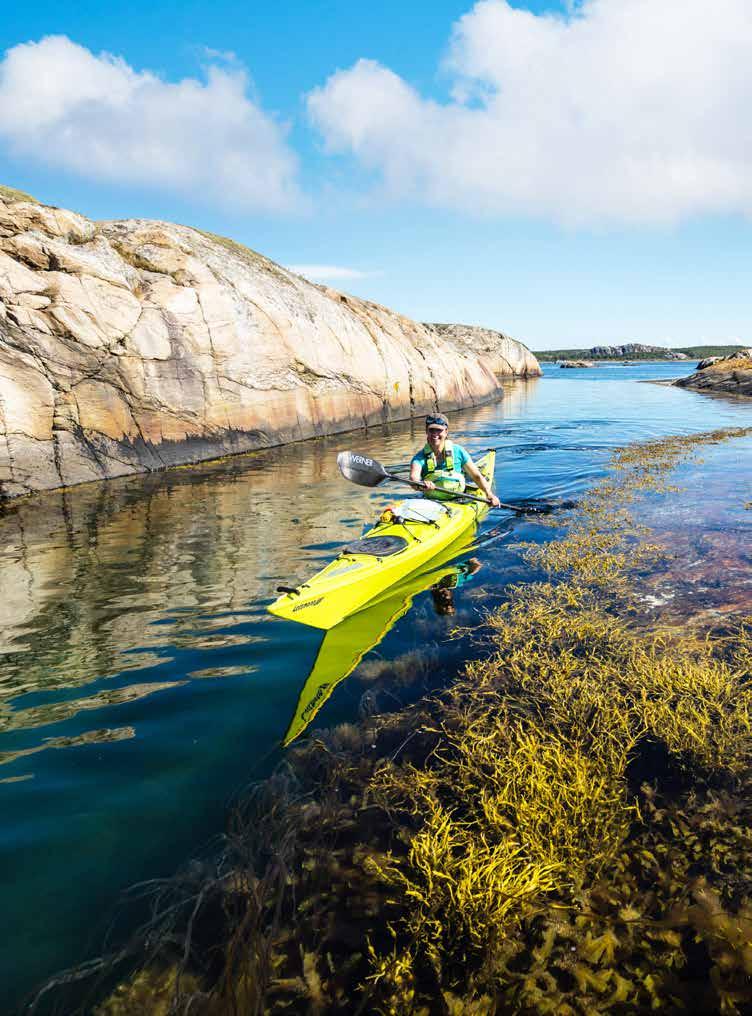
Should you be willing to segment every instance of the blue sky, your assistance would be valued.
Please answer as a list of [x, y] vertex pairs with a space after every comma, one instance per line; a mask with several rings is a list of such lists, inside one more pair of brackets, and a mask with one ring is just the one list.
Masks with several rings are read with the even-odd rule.
[[502, 329], [537, 349], [626, 341], [686, 345], [704, 342], [752, 342], [752, 311], [748, 295], [752, 250], [752, 131], [750, 123], [752, 18], [747, 0], [677, 0], [589, 0], [576, 4], [481, 2], [280, 3], [156, 2], [131, 4], [127, 15], [101, 3], [11, 5], [0, 23], [0, 180], [95, 218], [155, 217], [185, 223], [233, 237], [286, 265], [422, 320], [466, 322]]

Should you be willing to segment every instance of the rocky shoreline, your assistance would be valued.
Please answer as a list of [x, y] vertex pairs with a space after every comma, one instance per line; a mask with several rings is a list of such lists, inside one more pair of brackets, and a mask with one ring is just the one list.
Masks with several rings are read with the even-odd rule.
[[32, 201], [7, 190], [0, 191], [0, 500], [51, 488], [158, 469], [419, 416], [436, 408], [445, 412], [482, 404], [501, 396], [501, 377], [540, 375], [538, 361], [524, 345], [497, 332], [457, 325], [423, 325], [376, 304], [314, 284], [240, 244], [186, 227], [153, 221], [93, 222], [78, 214]]
[[700, 362], [695, 373], [672, 383], [677, 386], [704, 392], [736, 395], [744, 397], [752, 397], [752, 347], [724, 357], [710, 357]]

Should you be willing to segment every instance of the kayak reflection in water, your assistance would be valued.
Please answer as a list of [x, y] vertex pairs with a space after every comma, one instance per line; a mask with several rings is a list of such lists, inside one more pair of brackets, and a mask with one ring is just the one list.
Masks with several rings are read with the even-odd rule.
[[[482, 563], [475, 557], [461, 563], [445, 563], [436, 569], [409, 577], [366, 609], [357, 612], [326, 632], [311, 669], [302, 687], [288, 728], [282, 739], [282, 745], [287, 746], [309, 726], [335, 689], [358, 665], [366, 653], [377, 646], [400, 618], [410, 610], [415, 596], [430, 589], [437, 615], [454, 613], [453, 592], [478, 572]], [[445, 552], [452, 557], [463, 549], [456, 544]], [[464, 541], [469, 541], [472, 534], [467, 534]]]
[[448, 574], [444, 575], [438, 583], [431, 588], [431, 594], [436, 614], [442, 616], [454, 614], [456, 609], [454, 602], [454, 590], [460, 587], [470, 580], [481, 569], [482, 563], [474, 557], [452, 569]]
[[415, 484], [422, 482], [429, 498], [441, 500], [465, 490], [466, 474], [477, 486], [493, 507], [499, 507], [499, 499], [493, 492], [489, 482], [463, 447], [448, 440], [448, 418], [442, 414], [434, 414], [426, 417], [426, 444], [411, 460], [410, 479]]

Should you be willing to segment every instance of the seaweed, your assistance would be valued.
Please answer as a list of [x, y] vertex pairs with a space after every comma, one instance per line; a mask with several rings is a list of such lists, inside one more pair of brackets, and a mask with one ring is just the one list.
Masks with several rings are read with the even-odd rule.
[[727, 620], [723, 631], [694, 632], [663, 628], [641, 608], [640, 581], [665, 553], [630, 509], [641, 497], [671, 494], [674, 465], [709, 443], [734, 438], [750, 430], [667, 439], [622, 449], [613, 462], [618, 479], [606, 478], [566, 519], [550, 521], [556, 540], [520, 550], [544, 578], [511, 588], [505, 605], [486, 619], [486, 655], [468, 665], [446, 688], [409, 706], [314, 736], [291, 750], [282, 770], [238, 807], [210, 878], [176, 880], [154, 913], [139, 967], [95, 1010], [102, 1016], [120, 1012], [465, 1014], [502, 1012], [576, 1014], [663, 1011], [743, 1013], [752, 1009], [752, 616]]

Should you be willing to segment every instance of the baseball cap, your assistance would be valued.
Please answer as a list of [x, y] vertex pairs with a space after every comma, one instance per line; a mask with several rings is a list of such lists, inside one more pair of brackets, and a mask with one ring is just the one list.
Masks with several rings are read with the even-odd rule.
[[442, 414], [435, 414], [426, 416], [426, 428], [435, 427], [449, 427], [449, 422], [446, 416]]

